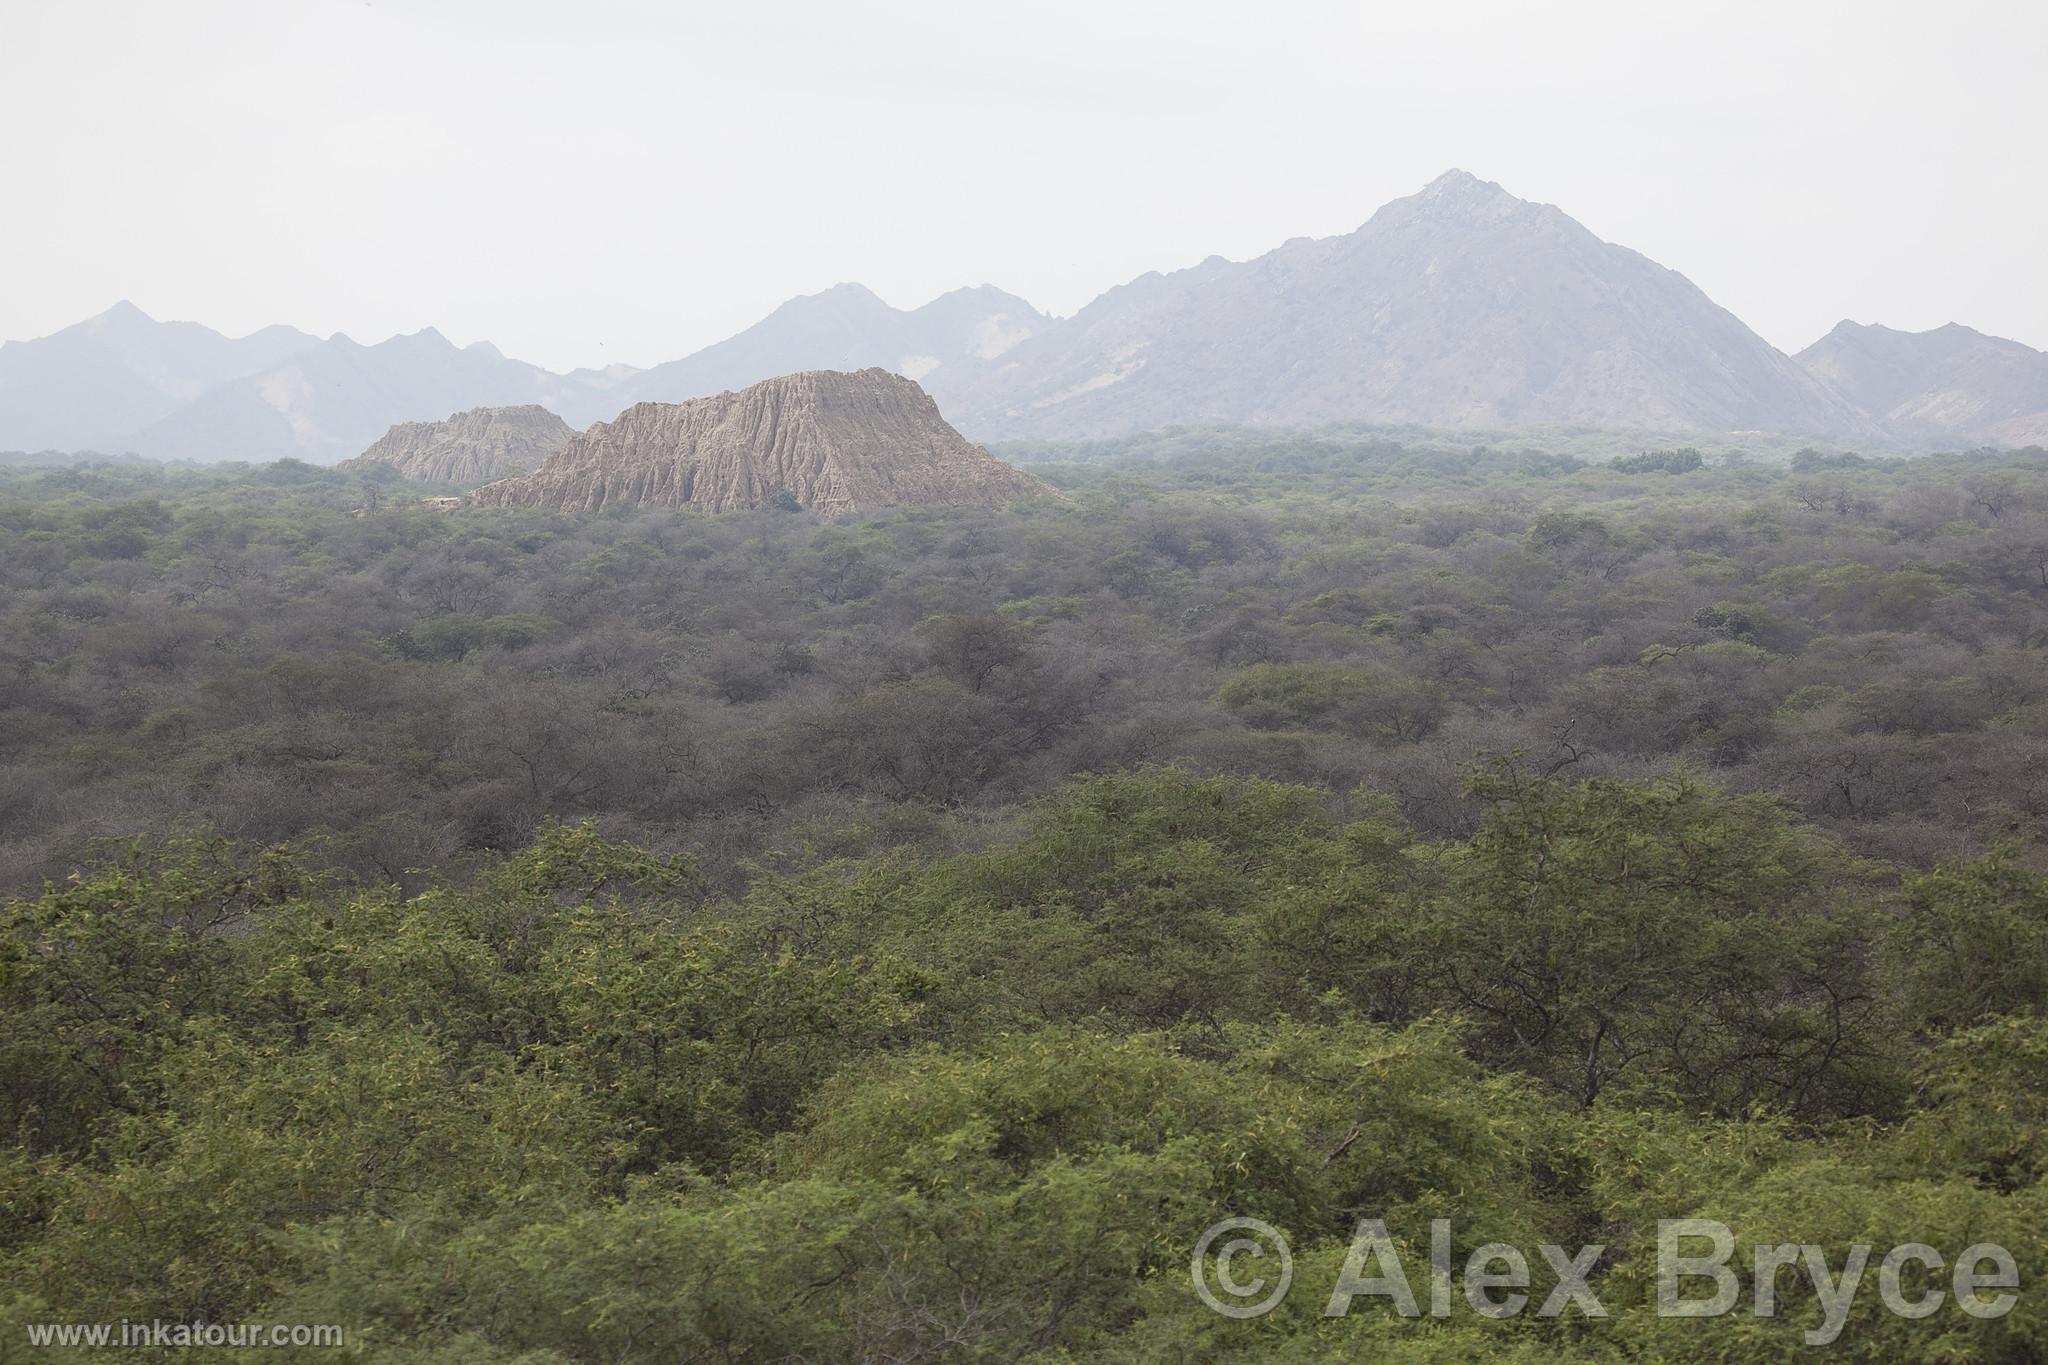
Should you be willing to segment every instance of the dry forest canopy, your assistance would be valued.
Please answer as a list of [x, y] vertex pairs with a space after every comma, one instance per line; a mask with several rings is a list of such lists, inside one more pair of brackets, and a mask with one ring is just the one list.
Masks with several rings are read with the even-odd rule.
[[[1971, 452], [1917, 459], [1640, 449], [1621, 461], [1339, 432], [1169, 436], [1030, 454], [1063, 499], [851, 515], [433, 508], [434, 488], [301, 465], [0, 470], [0, 1310], [12, 1342], [28, 1321], [339, 1322], [366, 1358], [432, 1365], [700, 1360], [1141, 1362], [1580, 1361], [1792, 1359], [1823, 1310], [1788, 1276], [1778, 1319], [1670, 1320], [1652, 1314], [1656, 1220], [1711, 1216], [1755, 1243], [2007, 1245], [2031, 1278], [2048, 1268], [2048, 864], [2048, 451]], [[1320, 1315], [1360, 1215], [1426, 1258], [1429, 1218], [1456, 1216], [1459, 1256], [1486, 1242], [1607, 1244], [1593, 1281], [1612, 1318], [1407, 1321], [1378, 1306]], [[2048, 1302], [2024, 1292], [2009, 1316], [1902, 1319], [1859, 1297], [1835, 1359], [2024, 1361], [2048, 1354]], [[1287, 1228], [1301, 1286], [1270, 1318], [1230, 1321], [1193, 1297], [1186, 1257], [1204, 1227], [1235, 1214]]]
[[87, 860], [97, 841], [201, 828], [257, 846], [316, 837], [324, 859], [354, 876], [402, 881], [474, 851], [522, 847], [541, 821], [595, 819], [607, 835], [701, 856], [727, 882], [753, 857], [971, 841], [1074, 774], [1165, 765], [1381, 794], [1423, 835], [1468, 834], [1479, 812], [1459, 787], [1475, 753], [1512, 754], [1544, 776], [1644, 778], [1681, 768], [1734, 792], [1771, 793], [1860, 852], [1918, 866], [1974, 849], [2048, 804], [2048, 463], [2038, 451], [1895, 462], [1805, 453], [1787, 465], [1704, 463], [1689, 449], [1594, 466], [1538, 451], [1439, 451], [1357, 439], [1276, 438], [1161, 460], [1034, 465], [1071, 494], [1002, 511], [906, 510], [827, 522], [797, 513], [433, 511], [405, 486], [286, 463], [237, 473], [115, 468], [16, 471], [0, 478], [0, 887], [30, 888]]

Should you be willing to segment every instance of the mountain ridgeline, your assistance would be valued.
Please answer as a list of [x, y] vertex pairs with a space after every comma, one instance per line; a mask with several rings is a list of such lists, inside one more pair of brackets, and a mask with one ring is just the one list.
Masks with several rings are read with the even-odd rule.
[[946, 424], [933, 400], [913, 381], [877, 368], [857, 372], [815, 371], [780, 376], [739, 390], [677, 404], [643, 402], [574, 438], [530, 475], [487, 484], [470, 495], [476, 505], [591, 511], [614, 505], [684, 507], [721, 511], [770, 506], [802, 507], [831, 517], [890, 505], [995, 506], [1051, 491], [1046, 485], [987, 454]]
[[288, 327], [271, 327], [242, 338], [230, 338], [193, 322], [158, 322], [125, 301], [92, 318], [36, 340], [0, 343], [0, 449], [138, 450], [137, 432], [171, 416], [220, 385], [277, 367], [293, 355], [319, 343], [316, 338]]
[[1210, 260], [1114, 287], [1065, 320], [988, 285], [953, 291], [915, 310], [896, 309], [857, 284], [792, 299], [751, 328], [684, 358], [642, 370], [623, 365], [558, 374], [506, 357], [485, 342], [459, 348], [431, 329], [371, 346], [274, 327], [235, 341], [192, 323], [156, 323], [128, 304], [49, 337], [0, 347], [0, 450], [99, 449], [164, 458], [341, 461], [393, 426], [476, 406], [543, 405], [579, 428], [641, 403], [679, 403], [806, 371], [885, 369], [921, 383], [960, 431], [977, 440], [1092, 440], [1187, 424], [1308, 427], [1340, 422], [1489, 430], [1554, 427], [1673, 433], [1768, 432], [1900, 448], [2048, 440], [2048, 354], [1956, 325], [1916, 334], [1846, 322], [1795, 358], [1774, 348], [1680, 274], [1595, 235], [1555, 206], [1525, 201], [1476, 176], [1453, 170], [1341, 237], [1293, 240], [1251, 261]]
[[965, 394], [958, 413], [964, 427], [986, 438], [1090, 438], [1195, 422], [1298, 426], [1357, 420], [1458, 427], [1557, 424], [1673, 430], [1765, 430], [1870, 435], [1866, 418], [1675, 273], [1632, 251], [1605, 243], [1554, 207], [1525, 202], [1468, 174], [1453, 171], [1414, 196], [1391, 203], [1348, 237], [1293, 241], [1249, 263], [1212, 259], [1170, 275], [1149, 275], [1102, 296], [1069, 321], [1022, 344], [1006, 365]]
[[1801, 364], [1901, 435], [1936, 439], [1965, 432], [2001, 445], [2018, 446], [2048, 442], [2048, 354], [1955, 324], [1918, 334], [1845, 321], [1797, 357]]
[[948, 410], [976, 384], [986, 380], [1009, 352], [1055, 323], [1023, 300], [988, 286], [953, 291], [913, 311], [893, 308], [863, 286], [844, 283], [819, 293], [790, 300], [756, 326], [688, 357], [634, 374], [603, 400], [611, 405], [589, 415], [602, 418], [640, 401], [672, 402], [741, 388], [778, 375], [814, 370], [886, 369], [918, 382]]

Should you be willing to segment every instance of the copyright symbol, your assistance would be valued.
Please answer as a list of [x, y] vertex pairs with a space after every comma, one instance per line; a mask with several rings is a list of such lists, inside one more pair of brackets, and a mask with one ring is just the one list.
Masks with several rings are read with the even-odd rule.
[[[1283, 1300], [1291, 1283], [1293, 1271], [1291, 1253], [1286, 1237], [1270, 1224], [1251, 1217], [1232, 1217], [1212, 1225], [1196, 1244], [1190, 1268], [1197, 1296], [1211, 1309], [1224, 1316], [1239, 1319], [1256, 1318], [1270, 1312]], [[1269, 1282], [1262, 1274], [1239, 1278], [1239, 1260], [1264, 1261], [1277, 1256], [1278, 1272], [1271, 1291], [1253, 1300]], [[1240, 1230], [1253, 1235], [1226, 1240], [1214, 1255], [1215, 1289], [1211, 1287], [1209, 1276], [1210, 1250], [1219, 1237]]]

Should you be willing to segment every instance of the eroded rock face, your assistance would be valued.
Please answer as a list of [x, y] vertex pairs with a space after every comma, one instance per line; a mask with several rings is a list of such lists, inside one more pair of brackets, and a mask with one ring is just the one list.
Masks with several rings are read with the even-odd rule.
[[376, 464], [391, 464], [407, 480], [472, 484], [534, 469], [576, 436], [574, 429], [548, 409], [537, 405], [474, 408], [437, 422], [408, 422], [396, 424], [362, 454], [342, 464], [341, 468], [361, 468]]
[[992, 506], [1052, 491], [1042, 482], [996, 459], [958, 434], [916, 382], [879, 368], [853, 372], [811, 371], [772, 378], [744, 389], [676, 404], [641, 403], [576, 437], [531, 475], [489, 484], [470, 495], [473, 504], [588, 511], [615, 504], [685, 507], [722, 511], [765, 506], [787, 494], [803, 507], [832, 516], [897, 505]]

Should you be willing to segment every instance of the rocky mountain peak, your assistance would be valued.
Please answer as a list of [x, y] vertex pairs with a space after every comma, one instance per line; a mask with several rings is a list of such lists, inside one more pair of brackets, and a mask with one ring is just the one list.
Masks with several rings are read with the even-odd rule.
[[155, 320], [129, 300], [122, 299], [88, 321], [87, 325], [98, 330], [110, 330], [115, 329], [132, 330], [155, 326]]
[[796, 315], [822, 312], [859, 314], [889, 311], [889, 306], [869, 288], [856, 282], [842, 282], [815, 293], [790, 299], [777, 309], [777, 313]]
[[1393, 211], [1396, 215], [1441, 222], [1466, 220], [1482, 222], [1544, 211], [1548, 207], [1515, 196], [1497, 183], [1485, 180], [1463, 170], [1453, 169], [1436, 178], [1417, 193], [1386, 205], [1376, 217]]
[[1662, 431], [1781, 430], [1815, 434], [1869, 431], [1868, 419], [1676, 274], [1623, 247], [1606, 243], [1553, 206], [1523, 200], [1467, 172], [1453, 171], [1384, 208], [1346, 237], [1297, 241], [1241, 264], [1217, 258], [1171, 275], [1141, 277], [1033, 336], [969, 389], [948, 399], [965, 429], [984, 439], [1091, 439], [1184, 423], [1304, 426], [1349, 421], [1499, 429], [1551, 424]]
[[1422, 198], [1433, 202], [1466, 199], [1480, 200], [1500, 197], [1513, 198], [1498, 183], [1484, 180], [1466, 170], [1451, 168], [1427, 184], [1420, 193]]

